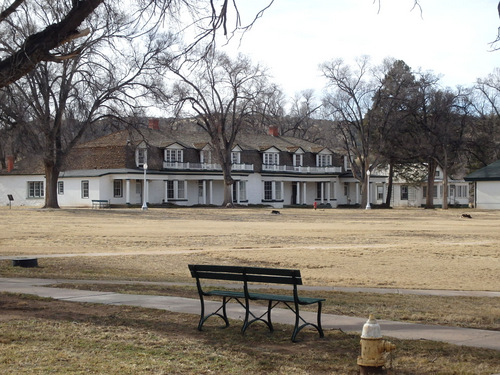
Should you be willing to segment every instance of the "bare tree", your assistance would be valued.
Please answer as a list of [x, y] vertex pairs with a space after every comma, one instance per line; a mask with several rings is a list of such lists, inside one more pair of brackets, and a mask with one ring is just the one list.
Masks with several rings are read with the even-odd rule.
[[348, 156], [354, 177], [361, 183], [362, 199], [361, 206], [365, 206], [367, 201], [366, 172], [377, 166], [379, 155], [374, 151], [373, 134], [376, 123], [372, 117], [373, 98], [378, 88], [372, 74], [368, 56], [357, 59], [355, 69], [348, 65], [341, 59], [336, 60], [322, 64], [321, 68], [331, 90], [323, 99], [323, 105], [342, 141], [343, 148]]
[[259, 101], [260, 96], [268, 90], [267, 76], [265, 70], [257, 65], [253, 65], [248, 57], [239, 55], [234, 61], [225, 54], [212, 52], [194, 64], [180, 64], [175, 67], [171, 66], [172, 72], [181, 80], [174, 86], [174, 96], [176, 111], [181, 118], [193, 114], [197, 119], [197, 125], [210, 136], [211, 145], [222, 168], [225, 186], [224, 193], [224, 205], [231, 204], [231, 188], [233, 181], [231, 174], [231, 167], [232, 163], [231, 154], [237, 135], [252, 119], [255, 115], [255, 103]]
[[[42, 0], [38, 2], [33, 0], [0, 0], [0, 30], [4, 47], [0, 52], [0, 87], [4, 87], [30, 72], [38, 63], [64, 59], [80, 54], [81, 44], [75, 41], [92, 31], [81, 24], [89, 20], [98, 7], [111, 6], [122, 2], [110, 0], [58, 0], [52, 1]], [[200, 2], [193, 0], [153, 0], [149, 1], [135, 0], [126, 7], [131, 9], [129, 16], [133, 18], [143, 31], [153, 30], [168, 24], [176, 23], [182, 17], [192, 16], [192, 21], [186, 21], [195, 27], [195, 36], [189, 48], [210, 36], [211, 42], [215, 43], [215, 33], [221, 28], [226, 35], [239, 30], [244, 32], [250, 28], [253, 24], [273, 2], [272, 0], [258, 13], [250, 24], [242, 25], [236, 0], [205, 0]], [[41, 19], [33, 19], [32, 28], [22, 33], [10, 33], [9, 30], [16, 25], [15, 17], [27, 11], [33, 18], [36, 14], [30, 10], [38, 7], [53, 7], [58, 9], [59, 15], [58, 19], [48, 24]], [[52, 51], [70, 42], [74, 42], [64, 56]], [[227, 25], [234, 13], [234, 24]]]
[[411, 140], [408, 144], [408, 152], [418, 155], [418, 159], [427, 166], [427, 185], [426, 208], [434, 208], [434, 183], [437, 167], [441, 167], [443, 174], [443, 208], [448, 208], [448, 178], [454, 167], [462, 161], [461, 156], [465, 150], [465, 137], [470, 115], [470, 104], [462, 92], [454, 92], [449, 89], [443, 90], [438, 87], [439, 78], [431, 73], [423, 73], [416, 82], [416, 89], [414, 97], [410, 103], [412, 120], [407, 131], [411, 136]]
[[471, 165], [476, 169], [494, 162], [500, 158], [500, 69], [497, 68], [485, 78], [476, 80], [477, 82], [469, 96], [475, 109], [475, 115], [476, 119], [469, 138], [469, 145], [468, 149], [471, 156]]
[[322, 105], [315, 102], [314, 94], [314, 90], [305, 90], [295, 95], [295, 96], [292, 100], [291, 107], [284, 120], [282, 127], [282, 134], [309, 140], [315, 142], [321, 138], [319, 126], [317, 126], [318, 120], [313, 116], [318, 113]]
[[[58, 63], [41, 62], [25, 76], [3, 89], [2, 93], [8, 100], [0, 104], [2, 116], [15, 125], [18, 130], [24, 134], [28, 152], [37, 155], [42, 155], [46, 179], [45, 207], [57, 208], [57, 180], [65, 157], [92, 125], [109, 116], [124, 117], [140, 109], [142, 99], [154, 87], [159, 68], [156, 64], [156, 57], [168, 46], [145, 36], [140, 41], [135, 39], [130, 21], [118, 9], [108, 6], [93, 14], [85, 23], [94, 30], [79, 47], [79, 53]], [[43, 6], [30, 11], [39, 12], [38, 19], [44, 18], [49, 21], [58, 19], [60, 8]], [[32, 29], [31, 20], [37, 18], [32, 15], [24, 17], [25, 12], [21, 12], [17, 22], [17, 30], [21, 32]], [[56, 49], [61, 56], [76, 49], [72, 41]]]

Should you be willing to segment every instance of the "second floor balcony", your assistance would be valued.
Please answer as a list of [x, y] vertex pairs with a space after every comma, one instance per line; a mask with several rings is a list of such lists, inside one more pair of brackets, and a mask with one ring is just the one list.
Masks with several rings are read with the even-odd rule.
[[[221, 165], [216, 163], [204, 163], [182, 162], [169, 162], [163, 161], [163, 169], [187, 170], [191, 170], [222, 171]], [[253, 164], [245, 164], [240, 163], [236, 164], [232, 164], [232, 171], [242, 171], [253, 172], [254, 168]]]
[[307, 174], [305, 173], [311, 174], [309, 173], [318, 174], [331, 174], [342, 173], [342, 167], [326, 166], [322, 167], [306, 166], [298, 166], [280, 165], [262, 164], [262, 170], [265, 171], [285, 172], [294, 173], [302, 173]]

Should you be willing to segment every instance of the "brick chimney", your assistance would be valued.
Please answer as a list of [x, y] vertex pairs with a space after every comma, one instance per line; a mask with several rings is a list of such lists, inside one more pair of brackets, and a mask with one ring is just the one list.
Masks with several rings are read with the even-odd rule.
[[156, 130], [160, 130], [159, 125], [159, 119], [149, 119], [148, 128], [151, 129]]
[[14, 156], [7, 156], [7, 172], [10, 173], [14, 168]]
[[269, 126], [268, 134], [272, 136], [276, 136], [275, 137], [279, 136], [279, 131], [277, 126]]

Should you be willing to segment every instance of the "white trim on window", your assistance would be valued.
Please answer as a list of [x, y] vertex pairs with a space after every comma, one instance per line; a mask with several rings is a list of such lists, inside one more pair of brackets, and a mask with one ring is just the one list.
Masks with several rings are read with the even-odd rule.
[[28, 181], [27, 186], [27, 197], [30, 198], [44, 198], [44, 182], [42, 181]]
[[137, 148], [136, 149], [136, 166], [138, 167], [142, 167], [143, 165], [147, 163], [147, 148], [143, 147], [139, 147]]
[[58, 195], [64, 195], [64, 181], [58, 181], [57, 186], [58, 191]]
[[82, 180], [81, 183], [81, 198], [84, 199], [88, 199], [89, 197], [89, 180]]

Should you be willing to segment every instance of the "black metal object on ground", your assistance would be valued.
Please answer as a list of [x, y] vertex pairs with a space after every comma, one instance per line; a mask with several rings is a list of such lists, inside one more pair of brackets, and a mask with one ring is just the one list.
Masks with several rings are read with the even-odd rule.
[[34, 267], [38, 267], [38, 259], [36, 258], [19, 258], [17, 259], [13, 259], [12, 261], [12, 265], [15, 266], [23, 267], [27, 268]]

